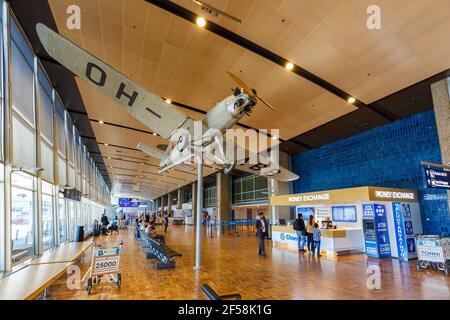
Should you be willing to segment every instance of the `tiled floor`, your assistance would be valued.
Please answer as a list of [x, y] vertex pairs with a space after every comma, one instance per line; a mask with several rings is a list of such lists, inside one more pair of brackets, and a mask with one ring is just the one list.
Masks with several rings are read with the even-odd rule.
[[[195, 229], [190, 226], [170, 226], [166, 238], [166, 244], [184, 255], [177, 260], [177, 267], [172, 270], [157, 270], [153, 268], [154, 261], [146, 259], [142, 249], [134, 238], [132, 230], [108, 238], [108, 243], [118, 243], [122, 238], [125, 243], [121, 264], [122, 284], [121, 290], [110, 284], [103, 283], [93, 288], [93, 294], [88, 296], [85, 290], [68, 290], [66, 276], [61, 277], [50, 289], [48, 299], [205, 299], [200, 289], [201, 283], [207, 283], [220, 294], [240, 293], [244, 299], [450, 299], [449, 279], [441, 271], [430, 271], [416, 272], [415, 261], [403, 263], [395, 259], [376, 260], [367, 258], [362, 254], [332, 258], [319, 258], [273, 248], [267, 240], [268, 257], [258, 257], [257, 252], [258, 241], [252, 231], [241, 231], [239, 236], [215, 234], [213, 238], [207, 237], [205, 229], [202, 229], [202, 271], [194, 271], [195, 257]], [[380, 290], [367, 289], [368, 266], [378, 267], [381, 275]], [[81, 276], [84, 276], [90, 260], [88, 254], [82, 267]], [[101, 237], [99, 242], [105, 242], [106, 237]]]

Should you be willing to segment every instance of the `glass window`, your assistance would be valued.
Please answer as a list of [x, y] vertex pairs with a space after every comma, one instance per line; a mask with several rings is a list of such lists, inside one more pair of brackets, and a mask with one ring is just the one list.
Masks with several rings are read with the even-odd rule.
[[75, 187], [75, 171], [73, 165], [70, 165], [69, 168], [69, 174], [68, 181], [68, 185], [72, 187]]
[[12, 96], [13, 106], [16, 111], [34, 127], [35, 123], [33, 96], [34, 91], [33, 86], [33, 55], [14, 21], [12, 21], [11, 37], [12, 41], [11, 46], [12, 74]]
[[54, 207], [53, 202], [54, 194], [52, 185], [42, 180], [42, 234], [43, 238], [42, 241], [44, 249], [48, 249], [54, 245]]
[[66, 170], [66, 165], [67, 163], [65, 159], [60, 156], [59, 157], [58, 165], [59, 175], [59, 186], [63, 186], [67, 185], [67, 181], [66, 176], [67, 175]]
[[36, 139], [35, 130], [28, 125], [25, 120], [18, 115], [14, 113], [12, 126], [13, 130], [13, 161], [14, 165], [28, 167], [32, 168], [36, 166]]
[[53, 147], [49, 146], [47, 142], [41, 141], [41, 165], [44, 169], [42, 172], [42, 177], [47, 180], [53, 182], [54, 180], [54, 154]]
[[74, 148], [73, 141], [73, 124], [70, 118], [66, 112], [67, 130], [67, 140], [68, 148], [67, 146], [68, 151], [67, 156], [69, 160], [69, 162], [73, 164], [74, 158], [73, 159], [74, 155], [73, 146]]
[[59, 238], [61, 244], [67, 240], [67, 221], [65, 199], [64, 199], [62, 194], [59, 194], [59, 200], [58, 204], [59, 208]]
[[44, 73], [40, 67], [39, 69], [39, 89], [40, 111], [39, 117], [40, 119], [40, 127], [41, 135], [46, 138], [48, 143], [53, 146], [53, 113], [52, 92], [52, 88]]
[[69, 239], [73, 240], [77, 224], [76, 220], [75, 201], [69, 200], [68, 199], [69, 209], [69, 220], [70, 226]]
[[55, 100], [56, 110], [56, 119], [58, 138], [58, 150], [61, 155], [65, 158], [66, 156], [66, 149], [65, 151], [66, 143], [65, 123], [64, 118], [64, 106], [59, 97], [57, 95], [56, 97], [56, 102]]
[[11, 229], [12, 251], [12, 263], [15, 264], [32, 255], [35, 254], [34, 245], [34, 234], [33, 230], [34, 224], [34, 193], [32, 188], [35, 180], [30, 176], [23, 173], [12, 173], [12, 181], [13, 185], [11, 189], [11, 197], [12, 201], [11, 208]]

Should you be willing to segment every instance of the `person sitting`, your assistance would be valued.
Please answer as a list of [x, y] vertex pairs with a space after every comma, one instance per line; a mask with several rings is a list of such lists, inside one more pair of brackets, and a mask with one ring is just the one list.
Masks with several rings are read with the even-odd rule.
[[146, 230], [146, 234], [151, 238], [159, 240], [163, 242], [164, 242], [164, 236], [158, 233], [158, 229], [157, 229], [155, 224], [149, 224]]
[[111, 224], [111, 225], [108, 229], [108, 231], [117, 231], [118, 233], [118, 227], [117, 220], [114, 220]]
[[95, 236], [99, 236], [101, 231], [101, 228], [98, 220], [96, 219], [95, 218], [92, 228], [93, 226], [93, 235]]

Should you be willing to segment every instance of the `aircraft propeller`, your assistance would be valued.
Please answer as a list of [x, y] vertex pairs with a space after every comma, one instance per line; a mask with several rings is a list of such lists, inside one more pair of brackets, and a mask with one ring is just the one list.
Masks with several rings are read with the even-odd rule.
[[228, 74], [249, 96], [260, 101], [272, 110], [277, 111], [271, 104], [257, 94], [256, 90], [250, 87], [235, 75], [228, 71], [227, 72]]

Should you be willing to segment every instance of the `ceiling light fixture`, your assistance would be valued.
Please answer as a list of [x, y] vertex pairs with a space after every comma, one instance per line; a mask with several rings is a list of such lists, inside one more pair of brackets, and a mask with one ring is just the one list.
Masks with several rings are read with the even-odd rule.
[[104, 143], [105, 146], [108, 146], [108, 143]]
[[157, 136], [157, 133], [154, 132], [153, 135], [156, 136]]
[[287, 64], [286, 62], [285, 68], [290, 71], [293, 70], [294, 66], [294, 64], [290, 62], [288, 62]]
[[99, 124], [104, 124], [104, 123], [101, 119], [99, 122], [98, 120]]
[[197, 17], [196, 22], [196, 24], [200, 27], [205, 27], [206, 23], [206, 20], [202, 17]]
[[272, 136], [273, 141], [274, 140], [277, 140], [279, 138], [276, 136]]
[[165, 99], [165, 101], [167, 104], [171, 104], [173, 102], [169, 99]]
[[350, 97], [350, 99], [349, 97], [347, 101], [352, 104], [353, 103], [357, 100], [353, 97]]

